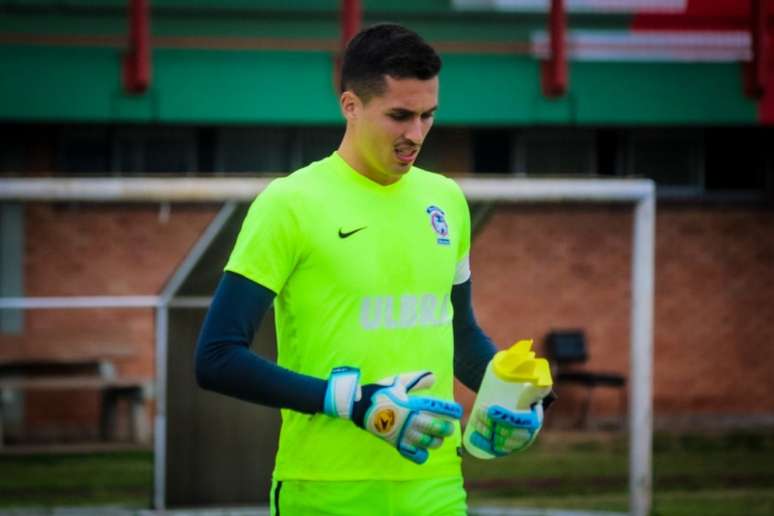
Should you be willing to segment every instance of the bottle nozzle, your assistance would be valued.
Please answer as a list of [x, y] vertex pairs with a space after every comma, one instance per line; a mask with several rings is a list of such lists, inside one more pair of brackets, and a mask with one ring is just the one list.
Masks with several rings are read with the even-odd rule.
[[514, 382], [529, 382], [541, 387], [551, 386], [553, 383], [548, 362], [542, 358], [536, 358], [532, 348], [533, 340], [520, 340], [508, 349], [497, 353], [493, 360], [493, 367], [495, 374], [504, 380]]

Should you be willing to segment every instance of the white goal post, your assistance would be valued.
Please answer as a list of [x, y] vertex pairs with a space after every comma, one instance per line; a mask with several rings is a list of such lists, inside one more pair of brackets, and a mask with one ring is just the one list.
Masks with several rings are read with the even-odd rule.
[[[634, 205], [633, 229], [631, 323], [630, 328], [629, 458], [630, 515], [645, 516], [650, 513], [652, 482], [652, 399], [655, 216], [655, 185], [650, 179], [531, 179], [511, 177], [488, 178], [467, 176], [456, 178], [470, 201], [550, 203], [576, 202], [589, 203], [630, 203]], [[5, 178], [0, 179], [0, 202], [70, 201], [91, 202], [208, 202], [225, 203], [233, 209], [233, 202], [250, 202], [271, 181], [271, 177], [262, 176], [257, 178]], [[158, 294], [142, 299], [130, 296], [123, 302], [115, 297], [81, 299], [55, 298], [0, 298], [0, 308], [20, 308], [71, 307], [75, 305], [104, 306], [103, 301], [114, 306], [138, 305], [167, 308], [169, 295]], [[164, 435], [164, 400], [159, 399], [156, 426], [156, 502], [164, 500], [163, 442], [158, 434]], [[161, 340], [157, 345], [157, 393], [163, 393], [166, 380], [166, 346]], [[199, 306], [207, 301], [196, 299], [192, 303]]]

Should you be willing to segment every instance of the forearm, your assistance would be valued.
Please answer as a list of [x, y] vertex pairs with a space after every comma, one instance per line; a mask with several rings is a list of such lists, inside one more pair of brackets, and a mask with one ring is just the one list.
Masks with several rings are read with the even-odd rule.
[[251, 351], [249, 347], [260, 324], [274, 297], [274, 292], [237, 274], [226, 272], [221, 279], [206, 317], [196, 346], [195, 367], [197, 383], [202, 388], [255, 403], [278, 408], [286, 408], [307, 413], [322, 412], [327, 381], [300, 374], [281, 367]]
[[463, 283], [453, 286], [451, 295], [451, 299], [454, 310], [453, 326], [454, 334], [454, 374], [462, 383], [475, 392], [478, 390], [489, 362], [497, 351], [497, 349], [491, 340], [483, 331], [476, 322], [472, 306], [471, 293], [471, 280], [469, 279]]

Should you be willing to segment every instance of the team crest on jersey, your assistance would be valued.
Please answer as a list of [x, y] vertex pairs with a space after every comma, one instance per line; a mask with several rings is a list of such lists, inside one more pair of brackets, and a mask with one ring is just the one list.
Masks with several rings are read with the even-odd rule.
[[437, 243], [443, 245], [449, 245], [450, 241], [448, 237], [449, 230], [444, 211], [432, 204], [431, 206], [427, 207], [426, 211], [429, 215], [431, 224], [434, 230], [438, 236]]

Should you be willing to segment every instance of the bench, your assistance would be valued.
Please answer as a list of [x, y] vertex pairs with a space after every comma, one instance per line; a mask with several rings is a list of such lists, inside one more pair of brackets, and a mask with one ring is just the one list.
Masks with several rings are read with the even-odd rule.
[[144, 402], [150, 397], [150, 382], [139, 378], [117, 377], [114, 366], [109, 360], [91, 359], [65, 360], [35, 359], [37, 360], [16, 360], [0, 362], [0, 447], [4, 442], [4, 401], [12, 398], [12, 392], [84, 390], [95, 390], [100, 392], [100, 438], [105, 441], [112, 441], [116, 439], [119, 404], [122, 400], [127, 402], [131, 438], [134, 442], [145, 443], [150, 442], [150, 428]]

